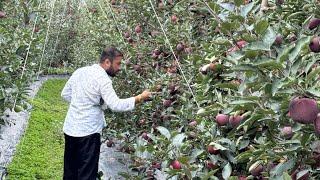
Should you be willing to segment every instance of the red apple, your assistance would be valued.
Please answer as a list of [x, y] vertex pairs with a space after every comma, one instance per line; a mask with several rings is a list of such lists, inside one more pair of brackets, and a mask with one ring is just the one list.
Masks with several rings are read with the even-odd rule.
[[158, 7], [159, 9], [163, 9], [164, 5], [162, 2], [159, 2]]
[[229, 122], [232, 127], [236, 127], [240, 124], [243, 119], [244, 118], [240, 115], [236, 115], [234, 116], [230, 116], [229, 121]]
[[140, 65], [133, 65], [133, 69], [138, 73], [141, 73], [142, 69]]
[[170, 95], [176, 95], [174, 94], [178, 93], [178, 89], [180, 88], [178, 85], [174, 84], [170, 84], [168, 88], [169, 90]]
[[282, 5], [284, 2], [284, 0], [276, 0], [276, 4], [278, 5]]
[[170, 115], [161, 115], [160, 118], [162, 121], [166, 121], [170, 120]]
[[6, 13], [2, 11], [0, 11], [0, 18], [5, 18], [6, 17]]
[[316, 53], [320, 52], [320, 37], [316, 36], [318, 37], [314, 37], [311, 41], [309, 45], [309, 47], [312, 52], [316, 52]]
[[213, 169], [217, 167], [218, 166], [209, 160], [207, 160], [206, 163], [206, 167], [209, 169]]
[[171, 21], [174, 23], [176, 23], [178, 19], [176, 15], [172, 15], [171, 17]]
[[90, 8], [89, 11], [93, 13], [96, 13], [97, 11], [97, 9], [95, 8]]
[[157, 162], [152, 162], [152, 168], [155, 169], [161, 169], [161, 163]]
[[151, 58], [153, 59], [157, 59], [158, 57], [159, 56], [154, 53], [152, 53]]
[[170, 107], [172, 103], [172, 101], [170, 100], [164, 100], [163, 103], [164, 107]]
[[107, 144], [107, 147], [111, 147], [115, 144], [114, 143], [112, 140], [108, 140], [106, 144]]
[[177, 170], [181, 169], [181, 165], [179, 161], [178, 160], [174, 160], [171, 164], [172, 168]]
[[40, 28], [39, 30], [39, 27], [35, 27], [34, 31], [35, 33], [39, 32]]
[[148, 140], [149, 140], [148, 134], [145, 132], [143, 132], [142, 135], [141, 135], [143, 139]]
[[130, 37], [130, 33], [129, 32], [125, 32], [124, 35], [125, 38], [129, 38]]
[[214, 154], [215, 155], [219, 154], [220, 150], [215, 148], [216, 147], [214, 147], [210, 145], [207, 147], [207, 151], [211, 154]]
[[238, 180], [247, 180], [247, 177], [243, 175], [239, 175], [241, 176], [238, 176]]
[[140, 33], [142, 32], [142, 29], [140, 25], [137, 25], [135, 28], [135, 32], [139, 34]]
[[185, 47], [185, 53], [190, 54], [192, 53], [192, 48], [191, 47], [187, 47], [186, 49]]
[[259, 165], [250, 171], [251, 175], [255, 176], [259, 176], [262, 172], [263, 171], [263, 167], [260, 163]]
[[281, 35], [277, 35], [275, 41], [276, 46], [277, 45], [281, 45], [283, 40], [282, 36]]
[[281, 131], [282, 134], [285, 138], [290, 139], [293, 135], [292, 127], [290, 126], [286, 126], [282, 128]]
[[161, 52], [159, 49], [154, 49], [153, 52], [155, 54], [158, 56], [162, 53]]
[[139, 125], [144, 125], [146, 121], [146, 119], [140, 119], [139, 121]]
[[294, 98], [294, 99], [290, 101], [289, 107], [290, 117], [295, 121], [304, 124], [309, 124], [313, 123], [316, 118], [319, 111], [316, 100], [309, 98]]
[[179, 43], [176, 48], [177, 51], [180, 52], [184, 50], [184, 45], [181, 43]]
[[203, 66], [199, 68], [199, 72], [204, 75], [208, 74], [209, 71], [215, 71], [216, 69], [217, 63], [208, 63], [210, 64], [203, 65]]
[[312, 30], [316, 28], [320, 25], [320, 19], [318, 18], [312, 18], [309, 23], [308, 26], [309, 29]]
[[219, 126], [223, 126], [227, 124], [229, 121], [229, 116], [224, 114], [217, 114], [217, 116], [215, 118], [216, 121]]
[[132, 38], [130, 37], [127, 39], [130, 44], [134, 42]]
[[189, 126], [193, 127], [197, 125], [197, 121], [194, 120], [190, 122], [189, 125]]
[[194, 139], [198, 136], [197, 135], [195, 132], [191, 131], [190, 131], [188, 135], [188, 138], [190, 139]]
[[247, 44], [247, 42], [243, 40], [240, 40], [236, 42], [237, 46], [241, 48], [245, 47]]

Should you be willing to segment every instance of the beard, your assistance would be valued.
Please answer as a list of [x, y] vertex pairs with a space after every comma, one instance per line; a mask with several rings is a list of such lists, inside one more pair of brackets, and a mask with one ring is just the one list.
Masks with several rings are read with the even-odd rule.
[[115, 77], [117, 73], [118, 72], [115, 72], [113, 67], [111, 66], [109, 69], [105, 70], [108, 75], [112, 77]]

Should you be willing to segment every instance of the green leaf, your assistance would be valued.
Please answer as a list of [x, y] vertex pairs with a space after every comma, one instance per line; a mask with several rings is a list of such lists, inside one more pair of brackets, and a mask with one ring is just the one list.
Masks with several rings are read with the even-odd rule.
[[232, 176], [227, 180], [239, 180], [238, 176]]
[[250, 43], [244, 48], [247, 50], [259, 50], [270, 51], [270, 48], [271, 46], [274, 42], [276, 38], [276, 34], [272, 27], [269, 26], [266, 31], [262, 39], [262, 41], [258, 41]]
[[174, 138], [173, 136], [172, 143], [173, 145], [177, 147], [179, 147], [183, 144], [182, 143], [186, 136], [184, 135], [186, 134], [181, 133], [183, 134], [177, 134]]
[[239, 144], [239, 148], [238, 146], [239, 150], [241, 150], [245, 148], [249, 145], [250, 141], [251, 140], [241, 140]]
[[252, 156], [252, 151], [247, 151], [245, 152], [244, 152], [240, 154], [237, 156], [236, 156], [235, 160], [236, 158], [237, 163], [243, 163], [249, 161], [249, 160]]
[[289, 73], [290, 72], [292, 76], [295, 76], [297, 73], [300, 68], [301, 70], [301, 66], [303, 62], [302, 59], [303, 58], [299, 58], [295, 61], [294, 61], [293, 65], [292, 63]]
[[218, 2], [217, 4], [221, 7], [231, 12], [234, 12], [235, 6], [231, 3], [222, 3]]
[[294, 47], [294, 44], [290, 44], [290, 45], [284, 48], [280, 53], [277, 58], [277, 62], [283, 62], [287, 60], [285, 59], [287, 59], [290, 52]]
[[315, 96], [320, 97], [320, 90], [318, 90], [314, 88], [309, 88], [311, 89], [307, 89], [306, 91], [311, 94]]
[[249, 3], [243, 6], [240, 11], [241, 16], [245, 17], [243, 18], [247, 17], [248, 13], [251, 11], [254, 6], [254, 2], [250, 2], [252, 3]]
[[310, 43], [311, 37], [312, 36], [307, 36], [309, 37], [304, 37], [298, 40], [297, 44], [294, 49], [290, 52], [289, 57], [289, 61], [292, 62], [295, 60], [295, 59], [299, 54], [303, 47], [304, 47]]
[[253, 50], [246, 50], [245, 53], [245, 58], [249, 58], [252, 59], [258, 57], [259, 53], [259, 51]]
[[210, 180], [214, 179], [212, 180], [217, 180], [219, 179], [215, 176], [214, 175], [219, 169], [218, 168], [214, 170], [209, 171], [207, 174], [206, 173], [204, 177], [202, 177], [202, 180], [208, 180], [210, 177]]
[[212, 141], [209, 145], [216, 147], [214, 148], [224, 151], [222, 150], [226, 150], [228, 149], [223, 146], [217, 143], [213, 142]]
[[271, 46], [274, 42], [276, 38], [276, 34], [274, 30], [270, 25], [267, 29], [265, 34], [263, 38], [263, 41], [266, 45], [266, 47], [267, 45], [269, 50]]
[[310, 68], [316, 63], [317, 60], [318, 59], [314, 57], [316, 56], [312, 56], [312, 60], [309, 62], [308, 63], [304, 70], [304, 72], [307, 72], [305, 73], [309, 72]]
[[220, 7], [214, 2], [210, 2], [208, 3], [210, 8], [215, 12], [216, 12], [220, 11]]
[[222, 171], [222, 175], [225, 180], [229, 178], [231, 174], [232, 170], [232, 168], [229, 162], [224, 166], [224, 167]]
[[239, 105], [252, 104], [256, 104], [256, 102], [248, 100], [236, 100], [229, 103], [232, 105]]
[[207, 111], [203, 108], [202, 108], [198, 110], [196, 114], [199, 115], [203, 114]]
[[245, 50], [261, 50], [268, 51], [270, 50], [270, 46], [269, 46], [263, 42], [261, 41], [255, 41], [257, 42], [252, 42], [247, 45], [244, 49]]
[[281, 80], [278, 79], [276, 80], [272, 83], [272, 96], [274, 96], [277, 92], [284, 84]]
[[318, 67], [312, 71], [307, 75], [306, 80], [308, 82], [309, 82], [316, 77], [319, 76], [320, 71], [320, 67]]
[[228, 60], [234, 63], [235, 64], [239, 63], [237, 61], [241, 60], [244, 56], [245, 58], [245, 54], [238, 51], [236, 52], [234, 52], [227, 56], [227, 60]]
[[279, 69], [283, 69], [283, 67], [284, 69], [283, 64], [277, 62], [276, 60], [272, 59], [262, 59], [260, 60], [256, 61], [258, 62], [253, 63], [254, 66], [258, 66], [260, 68], [264, 68], [272, 70]]
[[158, 126], [157, 129], [159, 132], [169, 140], [171, 137], [171, 135], [169, 131], [167, 131], [169, 130], [164, 127], [160, 126]]
[[[260, 71], [259, 68], [256, 67], [250, 64], [242, 64], [240, 65], [239, 65], [232, 67], [232, 70], [235, 71], [251, 71], [259, 73], [264, 73]], [[265, 75], [263, 74], [262, 74], [260, 75]]]
[[261, 114], [255, 114], [249, 117], [249, 118], [244, 121], [246, 122], [241, 123], [237, 128], [237, 130], [240, 130], [243, 126], [244, 128], [245, 129], [250, 129], [253, 123], [258, 120], [263, 118], [265, 116]]
[[230, 41], [228, 39], [220, 37], [217, 38], [212, 41], [214, 44], [223, 45], [230, 45]]
[[238, 89], [238, 85], [237, 85], [233, 83], [218, 83], [214, 86], [217, 87], [221, 88], [230, 89], [237, 90]]
[[289, 172], [284, 172], [283, 175], [283, 180], [292, 180], [291, 176], [287, 173]]
[[225, 32], [227, 31], [231, 31], [239, 29], [240, 25], [239, 22], [229, 22], [225, 21], [227, 22], [222, 22], [221, 25], [221, 30]]
[[262, 20], [256, 23], [254, 28], [255, 28], [256, 33], [259, 34], [263, 34], [265, 32], [269, 25], [268, 21], [264, 19], [265, 20]]
[[191, 155], [191, 159], [195, 160], [198, 156], [202, 154], [204, 151], [203, 149], [193, 149], [193, 151]]
[[294, 140], [289, 140], [281, 142], [277, 143], [281, 145], [290, 144], [301, 144], [300, 140], [296, 140], [298, 139]]
[[124, 172], [119, 172], [118, 175], [123, 177], [127, 179], [129, 179], [133, 176], [128, 173]]
[[289, 161], [283, 163], [279, 163], [277, 166], [272, 169], [270, 173], [271, 175], [272, 176], [276, 176], [284, 174], [282, 173], [290, 169], [294, 166], [294, 159], [290, 159]]
[[236, 146], [234, 142], [227, 138], [222, 138], [218, 140], [219, 143], [225, 145], [226, 146], [228, 150], [235, 151]]
[[234, 0], [234, 2], [237, 7], [241, 6], [244, 2], [243, 0]]

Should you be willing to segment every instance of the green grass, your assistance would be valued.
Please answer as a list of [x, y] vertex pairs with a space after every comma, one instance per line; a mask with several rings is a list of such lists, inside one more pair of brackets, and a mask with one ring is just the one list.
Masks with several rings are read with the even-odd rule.
[[17, 147], [17, 150], [12, 162], [8, 167], [8, 179], [13, 180], [20, 180], [45, 179], [47, 180], [56, 179], [62, 180], [63, 167], [64, 138], [62, 128], [68, 106], [66, 102], [64, 102], [60, 96], [61, 91], [67, 80], [52, 79], [45, 82], [39, 91], [32, 103], [33, 104], [33, 108], [25, 134]]

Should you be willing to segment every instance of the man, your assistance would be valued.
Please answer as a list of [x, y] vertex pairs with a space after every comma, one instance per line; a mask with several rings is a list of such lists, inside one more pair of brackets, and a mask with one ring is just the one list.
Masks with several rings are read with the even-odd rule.
[[[100, 135], [106, 124], [103, 111], [104, 108], [109, 108], [113, 111], [121, 112], [122, 111], [130, 111], [134, 109], [136, 104], [142, 102], [150, 97], [151, 93], [147, 90], [137, 96], [125, 99], [119, 99], [114, 90], [112, 84], [110, 77], [114, 77], [120, 70], [121, 62], [123, 56], [121, 52], [115, 48], [107, 48], [102, 53], [100, 59], [100, 63], [78, 69], [74, 72], [67, 82], [61, 94], [64, 99], [70, 103], [64, 124], [63, 129], [65, 136], [64, 172], [63, 176], [64, 180], [94, 180], [97, 178], [100, 149]], [[100, 105], [100, 99], [104, 102], [103, 106]]]

